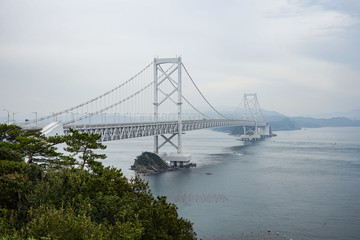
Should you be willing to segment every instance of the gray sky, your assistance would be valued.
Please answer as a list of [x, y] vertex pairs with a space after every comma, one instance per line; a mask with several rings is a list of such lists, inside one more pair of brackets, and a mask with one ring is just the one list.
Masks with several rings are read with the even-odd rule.
[[[340, 112], [360, 108], [360, 0], [237, 0], [194, 0], [168, 1], [132, 0], [127, 1], [103, 0], [0, 0], [0, 79], [1, 83], [0, 108], [26, 115], [34, 111], [46, 113], [61, 110], [101, 94], [129, 78], [151, 62], [154, 57], [173, 57], [181, 55], [184, 63], [201, 89], [213, 105], [219, 108], [223, 106], [238, 107], [244, 93], [257, 93], [262, 108], [276, 111], [292, 116], [331, 112]], [[0, 117], [6, 116], [7, 112], [1, 111]]]

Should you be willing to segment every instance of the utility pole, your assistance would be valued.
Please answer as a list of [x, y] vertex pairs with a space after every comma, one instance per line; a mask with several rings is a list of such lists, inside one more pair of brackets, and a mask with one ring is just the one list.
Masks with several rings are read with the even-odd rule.
[[37, 127], [37, 112], [31, 112], [34, 113], [36, 117], [35, 122]]
[[4, 109], [3, 110], [3, 111], [7, 111], [7, 114], [8, 118], [7, 123], [9, 123], [10, 116], [9, 111], [10, 110]]
[[19, 112], [13, 112], [12, 116], [13, 114], [13, 122], [15, 123], [14, 115], [18, 113]]

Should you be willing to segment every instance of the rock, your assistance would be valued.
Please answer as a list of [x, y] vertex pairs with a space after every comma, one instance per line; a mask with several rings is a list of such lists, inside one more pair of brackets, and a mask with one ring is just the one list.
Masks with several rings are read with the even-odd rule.
[[148, 152], [144, 152], [136, 158], [133, 165], [130, 168], [138, 173], [158, 173], [165, 172], [170, 170], [170, 168], [166, 162], [156, 154], [154, 153]]

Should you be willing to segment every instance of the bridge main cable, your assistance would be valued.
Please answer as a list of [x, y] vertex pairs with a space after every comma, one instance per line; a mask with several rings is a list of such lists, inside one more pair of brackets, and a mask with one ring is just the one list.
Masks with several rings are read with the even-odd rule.
[[[82, 107], [95, 101], [106, 96], [122, 87], [127, 84], [133, 80], [141, 74], [150, 67], [153, 63], [152, 61], [150, 64], [149, 64], [143, 69], [135, 75], [128, 80], [114, 88], [101, 95], [83, 103], [67, 109], [56, 113], [39, 118], [35, 120], [25, 122], [18, 124], [21, 125], [27, 125], [32, 123], [37, 122], [51, 118], [58, 116], [65, 113], [70, 112], [81, 107]], [[93, 113], [91, 116], [94, 115]]]
[[[183, 95], [181, 95], [184, 100], [196, 111], [201, 115], [207, 118], [212, 118], [203, 113], [199, 110], [192, 104], [188, 101], [186, 97], [182, 94]], [[173, 81], [170, 80], [169, 82], [171, 83], [174, 88], [177, 88], [173, 82]], [[164, 73], [164, 71], [160, 65], [159, 68], [163, 71]]]
[[[63, 123], [64, 126], [68, 125], [72, 123], [80, 121], [84, 119], [91, 118], [91, 117], [100, 113], [102, 113], [123, 103], [138, 95], [148, 88], [155, 83], [153, 81], [151, 82], [139, 90], [125, 98], [122, 99], [108, 106], [98, 110], [97, 111], [92, 113], [88, 113], [87, 115], [79, 117]], [[132, 78], [131, 79], [126, 82], [128, 82], [133, 79], [139, 75], [144, 71], [150, 66], [154, 63], [153, 62], [150, 64], [144, 69]], [[158, 77], [161, 78], [173, 67], [171, 66], [170, 68], [163, 72], [165, 73]], [[111, 92], [117, 89], [113, 89], [113, 90], [108, 91], [109, 94]], [[125, 83], [121, 85], [123, 86]]]
[[195, 87], [200, 94], [210, 107], [220, 116], [226, 119], [228, 119], [228, 118], [216, 110], [205, 97], [198, 87], [197, 86], [190, 75], [188, 71], [184, 65], [185, 64], [181, 63], [188, 76]]
[[81, 117], [68, 121], [63, 124], [64, 126], [69, 124], [72, 123], [88, 118], [92, 116], [106, 111], [126, 101], [139, 94], [149, 87], [154, 84], [154, 82], [150, 82], [150, 83], [138, 91], [123, 99], [111, 105], [97, 111]]

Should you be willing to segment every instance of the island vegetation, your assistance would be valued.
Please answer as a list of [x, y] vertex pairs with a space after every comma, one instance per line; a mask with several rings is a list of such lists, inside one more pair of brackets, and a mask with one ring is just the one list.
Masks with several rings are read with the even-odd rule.
[[160, 173], [165, 172], [170, 170], [174, 170], [174, 168], [170, 168], [168, 164], [161, 158], [156, 154], [155, 153], [147, 152], [143, 152], [142, 154], [137, 157], [134, 161], [134, 165], [130, 166], [132, 167], [130, 168], [138, 173]]
[[[0, 125], [0, 240], [21, 239], [157, 239], [197, 239], [191, 221], [179, 217], [176, 205], [167, 202], [166, 197], [154, 197], [149, 189], [148, 184], [137, 176], [131, 179], [125, 178], [120, 170], [112, 167], [106, 167], [99, 161], [107, 156], [99, 153], [99, 149], [106, 149], [104, 145], [97, 141], [100, 136], [95, 134], [84, 134], [72, 129], [69, 136], [44, 137], [40, 132], [23, 132], [20, 127], [13, 125]], [[65, 153], [60, 153], [56, 147], [60, 143], [65, 144]]]

